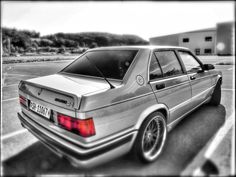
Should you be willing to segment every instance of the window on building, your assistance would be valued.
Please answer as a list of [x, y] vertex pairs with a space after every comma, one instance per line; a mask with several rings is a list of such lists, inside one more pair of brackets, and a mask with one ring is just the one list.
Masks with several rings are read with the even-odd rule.
[[195, 50], [195, 54], [198, 55], [200, 55], [200, 48], [196, 48]]
[[183, 73], [181, 66], [174, 52], [175, 51], [158, 51], [160, 52], [155, 52], [155, 54], [158, 60], [162, 70], [164, 78], [165, 77], [181, 74]]
[[205, 36], [205, 41], [212, 41], [212, 37], [211, 36], [207, 36], [206, 38]]
[[189, 38], [183, 38], [183, 42], [185, 43], [189, 42]]
[[206, 54], [211, 54], [212, 53], [212, 49], [205, 49], [204, 52]]
[[149, 68], [149, 72], [150, 80], [157, 79], [157, 78], [161, 78], [162, 76], [162, 72], [158, 63], [155, 56], [153, 56], [151, 60]]

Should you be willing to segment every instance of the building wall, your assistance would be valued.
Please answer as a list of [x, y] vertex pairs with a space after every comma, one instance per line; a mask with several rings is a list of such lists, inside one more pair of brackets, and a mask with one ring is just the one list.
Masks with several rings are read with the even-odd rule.
[[[234, 49], [235, 45], [234, 43], [235, 37], [234, 33], [235, 31], [234, 27], [235, 23], [233, 22], [226, 22], [222, 23], [217, 23], [216, 28], [212, 28], [194, 31], [165, 36], [156, 37], [150, 38], [150, 44], [153, 45], [160, 45], [181, 46], [186, 47], [190, 49], [194, 53], [198, 55], [235, 55], [235, 51]], [[212, 37], [212, 40], [206, 40], [206, 37]], [[188, 42], [183, 42], [184, 38], [188, 39]]]
[[[216, 39], [216, 31], [214, 30], [210, 30], [212, 31], [207, 31], [195, 32], [185, 33], [179, 34], [179, 46], [187, 47], [188, 48], [194, 53], [198, 55], [211, 55], [216, 53], [215, 49]], [[183, 41], [187, 39], [188, 39], [188, 43]]]
[[216, 51], [217, 55], [233, 55], [234, 53], [234, 47], [233, 42], [234, 44], [234, 31], [233, 27], [234, 27], [232, 22], [228, 22], [226, 23], [221, 23], [217, 24], [217, 34]]
[[177, 46], [179, 45], [178, 41], [179, 43], [179, 34], [176, 34], [172, 35], [165, 36], [150, 38], [149, 40], [151, 45], [166, 45], [173, 46]]

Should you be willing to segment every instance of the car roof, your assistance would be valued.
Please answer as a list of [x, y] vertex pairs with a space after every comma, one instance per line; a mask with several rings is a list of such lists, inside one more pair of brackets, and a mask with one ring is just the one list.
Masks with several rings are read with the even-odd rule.
[[88, 51], [103, 50], [120, 50], [135, 49], [148, 49], [152, 50], [157, 49], [178, 49], [189, 50], [188, 48], [176, 46], [167, 46], [151, 45], [146, 45], [144, 46], [115, 46], [103, 47], [93, 48], [95, 49], [91, 49]]

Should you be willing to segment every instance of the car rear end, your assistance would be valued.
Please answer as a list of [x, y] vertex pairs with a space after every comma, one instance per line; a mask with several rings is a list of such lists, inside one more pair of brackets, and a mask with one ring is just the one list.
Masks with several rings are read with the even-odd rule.
[[[121, 82], [111, 82], [116, 87], [112, 90], [105, 80], [93, 78], [81, 77], [64, 73], [58, 73], [53, 75], [36, 78], [25, 81], [21, 81], [19, 85], [19, 100], [21, 107], [21, 112], [17, 113], [23, 127], [27, 129], [47, 146], [56, 154], [69, 160], [74, 166], [89, 167], [108, 161], [128, 152], [131, 148], [135, 138], [134, 133], [122, 127], [114, 133], [112, 129], [110, 130], [109, 122], [103, 122], [106, 120], [110, 119], [111, 121], [116, 119], [111, 111], [107, 116], [107, 111], [105, 112], [100, 109], [91, 111], [83, 106], [83, 109], [79, 108], [83, 105], [91, 105], [85, 101], [85, 98], [92, 102], [97, 101], [89, 98], [100, 93], [111, 95], [116, 92], [116, 88], [120, 88]], [[101, 100], [97, 100], [102, 107], [103, 104]], [[101, 115], [105, 115], [106, 112], [107, 117], [100, 117]]]
[[96, 120], [87, 113], [78, 112], [79, 103], [81, 98], [58, 90], [51, 90], [51, 88], [46, 88], [42, 85], [37, 85], [30, 82], [21, 82], [19, 86], [19, 100], [21, 107], [21, 112], [17, 113], [22, 125], [22, 126], [26, 128], [34, 135], [45, 144], [54, 152], [59, 156], [67, 158], [73, 165], [77, 166], [90, 167], [109, 160], [119, 156], [128, 150], [130, 147], [131, 136], [123, 137], [125, 136], [119, 137], [118, 135], [115, 137], [111, 136], [97, 140], [96, 137], [96, 131], [100, 131], [96, 127]]

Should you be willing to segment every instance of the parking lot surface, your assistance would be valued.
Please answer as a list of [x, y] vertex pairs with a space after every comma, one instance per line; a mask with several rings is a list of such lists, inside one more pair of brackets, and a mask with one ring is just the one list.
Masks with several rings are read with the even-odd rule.
[[[234, 73], [234, 65], [216, 65], [216, 69], [221, 70], [223, 74], [222, 96], [221, 105], [217, 107], [213, 107], [208, 105], [204, 105], [189, 115], [182, 121], [168, 134], [168, 138], [165, 149], [160, 157], [156, 162], [149, 164], [142, 164], [135, 158], [129, 154], [114, 160], [106, 164], [102, 164], [91, 169], [82, 169], [71, 166], [67, 160], [61, 159], [55, 155], [26, 130], [22, 128], [16, 114], [20, 109], [18, 101], [18, 95], [17, 88], [19, 81], [31, 78], [52, 74], [59, 71], [72, 61], [67, 59], [67, 61], [9, 64], [2, 65], [2, 117], [1, 121], [2, 129], [2, 160], [3, 174], [8, 175], [24, 175], [47, 174], [83, 174], [87, 175], [94, 174], [117, 175], [179, 175], [185, 170], [188, 165], [200, 151], [219, 130], [233, 113], [235, 108], [233, 99], [234, 95], [234, 85], [233, 81]], [[230, 169], [230, 148], [228, 149], [226, 160], [227, 164], [225, 166]], [[211, 63], [215, 64], [218, 60], [212, 59], [207, 57], [202, 61], [205, 63]], [[231, 146], [231, 139], [229, 137], [226, 142]], [[220, 174], [228, 175], [227, 169]], [[232, 136], [232, 132], [228, 132], [227, 137]]]

